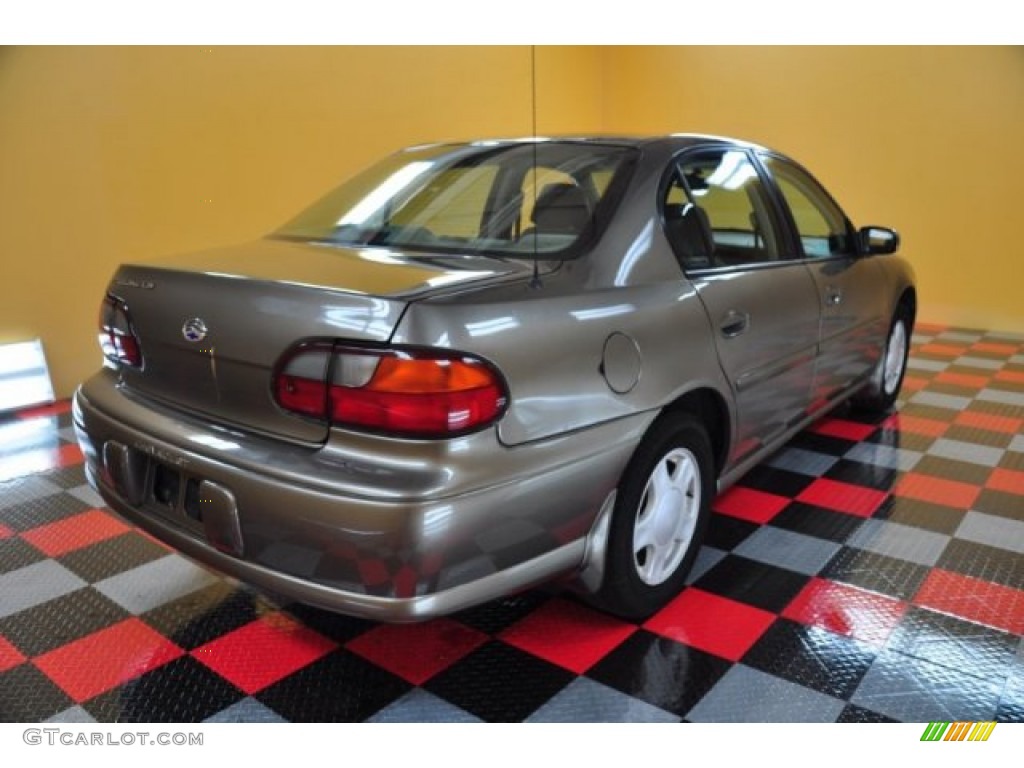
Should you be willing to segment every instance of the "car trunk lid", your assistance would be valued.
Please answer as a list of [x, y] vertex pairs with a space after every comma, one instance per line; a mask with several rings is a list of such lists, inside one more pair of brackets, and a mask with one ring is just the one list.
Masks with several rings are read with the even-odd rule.
[[328, 427], [322, 422], [286, 413], [273, 401], [273, 375], [283, 353], [302, 339], [342, 339], [360, 342], [387, 343], [408, 302], [439, 290], [471, 282], [505, 279], [525, 270], [524, 266], [471, 257], [441, 262], [378, 249], [359, 250], [266, 240], [250, 245], [184, 256], [156, 265], [128, 264], [119, 268], [107, 291], [124, 302], [142, 352], [142, 368], [121, 367], [123, 387], [180, 410], [218, 423], [302, 442], [324, 442]]

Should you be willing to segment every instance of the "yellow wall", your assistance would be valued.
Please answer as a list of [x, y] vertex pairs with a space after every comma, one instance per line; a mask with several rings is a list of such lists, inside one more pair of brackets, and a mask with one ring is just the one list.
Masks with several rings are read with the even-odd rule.
[[607, 130], [638, 132], [696, 131], [738, 136], [777, 148], [807, 165], [832, 192], [857, 224], [887, 224], [901, 231], [904, 252], [915, 265], [919, 280], [919, 316], [924, 320], [990, 329], [1024, 331], [1024, 300], [1021, 187], [1024, 182], [1024, 48], [629, 47], [606, 49], [605, 126]]
[[[100, 366], [95, 331], [98, 303], [112, 270], [123, 260], [244, 241], [271, 230], [349, 174], [396, 148], [425, 141], [503, 135], [528, 135], [532, 132], [531, 49], [519, 47], [346, 48], [342, 47], [274, 48], [0, 48], [0, 343], [42, 336], [58, 396], [68, 396], [78, 382]], [[594, 131], [600, 128], [602, 82], [594, 74], [601, 52], [592, 48], [540, 48], [537, 52], [537, 127], [540, 132]]]
[[[272, 229], [340, 179], [394, 148], [427, 140], [530, 134], [533, 122], [530, 47], [347, 48], [343, 47], [0, 48], [0, 343], [42, 336], [59, 397], [99, 366], [94, 332], [99, 296], [119, 261], [243, 241]], [[889, 224], [900, 229], [921, 281], [921, 318], [987, 328], [1024, 329], [1018, 262], [1019, 179], [1024, 178], [1024, 51], [1010, 48], [651, 48], [541, 47], [536, 50], [537, 131], [542, 134], [606, 131], [635, 133], [692, 130], [737, 135], [777, 147], [807, 164], [833, 191], [856, 222]]]

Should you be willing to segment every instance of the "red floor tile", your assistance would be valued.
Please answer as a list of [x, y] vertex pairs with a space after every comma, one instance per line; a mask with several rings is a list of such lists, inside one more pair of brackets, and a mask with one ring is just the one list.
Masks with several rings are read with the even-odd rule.
[[195, 658], [247, 693], [253, 694], [329, 653], [337, 644], [289, 617], [279, 613], [264, 616], [207, 644], [191, 651]]
[[905, 375], [902, 385], [902, 389], [908, 392], [916, 392], [926, 387], [929, 382], [929, 379], [909, 375]]
[[862, 441], [876, 431], [878, 427], [840, 419], [825, 419], [813, 425], [809, 431], [819, 434], [831, 436], [854, 441]]
[[636, 630], [636, 626], [573, 602], [556, 598], [546, 603], [537, 610], [504, 631], [499, 637], [505, 642], [574, 672], [581, 674], [619, 645]]
[[24, 662], [26, 658], [18, 649], [11, 644], [0, 634], [0, 673], [13, 668]]
[[71, 408], [71, 404], [70, 400], [62, 400], [49, 405], [43, 405], [22, 410], [17, 413], [17, 418], [25, 420], [46, 416], [52, 416], [70, 412]]
[[929, 437], [941, 437], [947, 430], [950, 425], [946, 422], [919, 417], [909, 416], [897, 413], [884, 420], [882, 426], [888, 429], [908, 432]]
[[992, 414], [973, 411], [963, 411], [958, 414], [954, 421], [957, 425], [1010, 434], [1017, 434], [1024, 426], [1024, 419], [1005, 417]]
[[949, 326], [940, 324], [924, 322], [919, 321], [915, 325], [914, 331], [928, 335], [936, 335], [949, 329]]
[[968, 347], [937, 343], [929, 343], [922, 346], [916, 350], [920, 354], [944, 357], [958, 357], [966, 353]]
[[995, 468], [986, 483], [987, 487], [993, 489], [1019, 495], [1024, 495], [1024, 471], [1013, 470], [1001, 468]]
[[832, 510], [861, 517], [870, 517], [886, 499], [888, 494], [882, 491], [826, 478], [819, 478], [812, 483], [797, 496], [796, 500]]
[[785, 508], [790, 502], [788, 498], [741, 486], [734, 486], [713, 501], [713, 509], [717, 512], [753, 522], [762, 524], [771, 520]]
[[971, 350], [986, 352], [1009, 357], [1017, 353], [1018, 349], [1018, 345], [992, 342], [978, 342], [971, 346]]
[[415, 685], [420, 685], [438, 673], [455, 663], [487, 640], [486, 634], [450, 619], [438, 619], [427, 623], [395, 625], [380, 625], [361, 635], [346, 645], [347, 649]]
[[939, 478], [923, 474], [910, 472], [903, 477], [894, 489], [894, 495], [962, 509], [971, 508], [981, 491], [980, 487], [967, 483]]
[[110, 514], [98, 509], [92, 509], [72, 517], [32, 529], [21, 534], [22, 538], [50, 557], [56, 557], [91, 544], [112, 538], [132, 529]]
[[645, 629], [684, 644], [716, 655], [735, 662], [739, 660], [757, 641], [775, 620], [775, 615], [767, 611], [719, 596], [692, 587], [687, 589], [643, 625]]
[[940, 373], [935, 377], [935, 381], [954, 385], [972, 389], [982, 389], [988, 384], [989, 380], [988, 376], [967, 374], [945, 371]]
[[82, 702], [167, 663], [182, 655], [181, 649], [137, 618], [132, 618], [89, 635], [34, 659], [32, 663], [77, 702]]
[[1016, 383], [1024, 383], [1024, 372], [1018, 371], [998, 371], [994, 377], [996, 380]]
[[854, 587], [814, 577], [783, 612], [782, 616], [807, 625], [818, 627], [877, 646], [883, 645], [891, 633], [895, 629], [908, 606], [902, 601]]
[[942, 612], [952, 614], [961, 618], [1011, 632], [1018, 635], [1024, 635], [1024, 591], [1019, 590], [935, 568], [929, 573], [912, 602]]
[[61, 446], [57, 452], [57, 467], [65, 467], [80, 464], [84, 462], [84, 456], [79, 446], [74, 443], [69, 443]]

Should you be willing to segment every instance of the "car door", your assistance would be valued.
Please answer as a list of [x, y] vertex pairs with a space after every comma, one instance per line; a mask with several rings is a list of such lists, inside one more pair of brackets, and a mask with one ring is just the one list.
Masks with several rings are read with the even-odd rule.
[[810, 174], [791, 161], [766, 152], [760, 158], [784, 203], [784, 213], [797, 235], [790, 257], [803, 261], [813, 278], [821, 305], [819, 355], [815, 373], [814, 405], [823, 405], [869, 375], [878, 356], [878, 346], [887, 329], [883, 297], [876, 287], [880, 276], [877, 261], [861, 256], [856, 232], [840, 208]]
[[733, 389], [737, 410], [737, 437], [730, 459], [736, 463], [786, 430], [805, 415], [812, 389], [819, 322], [819, 303], [814, 279], [800, 262], [785, 259], [782, 230], [776, 210], [751, 155], [745, 149], [724, 146], [687, 151], [676, 159], [662, 200], [667, 236], [707, 311], [720, 364]]

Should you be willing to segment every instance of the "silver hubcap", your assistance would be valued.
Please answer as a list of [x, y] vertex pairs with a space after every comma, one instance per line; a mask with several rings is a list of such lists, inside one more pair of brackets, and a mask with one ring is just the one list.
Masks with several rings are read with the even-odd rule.
[[907, 352], [907, 342], [906, 329], [902, 320], [898, 320], [893, 326], [887, 347], [883, 371], [883, 384], [886, 395], [892, 395], [898, 386]]
[[639, 507], [633, 534], [634, 566], [643, 583], [654, 586], [664, 583], [678, 568], [690, 546], [696, 526], [701, 502], [701, 489], [699, 465], [693, 453], [681, 446], [669, 452], [657, 463], [648, 479]]

